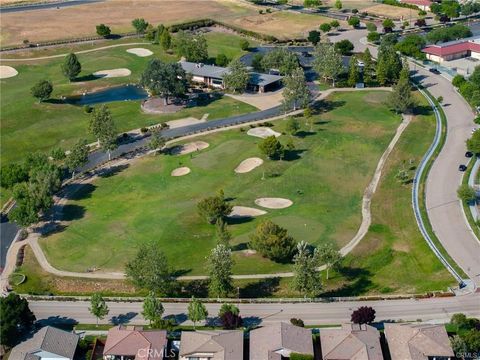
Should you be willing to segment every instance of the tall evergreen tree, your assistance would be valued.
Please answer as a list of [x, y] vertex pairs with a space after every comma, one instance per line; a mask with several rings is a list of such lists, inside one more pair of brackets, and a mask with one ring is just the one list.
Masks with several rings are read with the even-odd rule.
[[363, 59], [364, 65], [363, 72], [364, 82], [367, 86], [373, 82], [373, 78], [375, 74], [375, 65], [371, 54], [369, 48], [368, 50], [368, 46], [363, 55]]
[[66, 77], [71, 81], [73, 81], [78, 75], [81, 71], [81, 65], [77, 57], [74, 53], [69, 53], [65, 58], [64, 62], [61, 67], [64, 75]]
[[398, 113], [404, 113], [411, 110], [415, 104], [414, 99], [412, 95], [411, 88], [408, 71], [408, 64], [406, 69], [405, 66], [400, 74], [400, 77], [397, 83], [393, 87], [393, 91], [389, 94], [388, 102], [391, 108]]
[[356, 85], [360, 80], [360, 73], [358, 67], [357, 59], [355, 55], [350, 58], [349, 66], [348, 81], [348, 85], [351, 87], [355, 87]]

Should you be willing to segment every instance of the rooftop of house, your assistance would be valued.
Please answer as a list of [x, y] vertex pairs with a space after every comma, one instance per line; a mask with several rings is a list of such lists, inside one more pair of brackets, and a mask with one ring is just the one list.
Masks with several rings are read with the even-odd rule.
[[323, 359], [344, 359], [367, 360], [383, 360], [383, 357], [381, 348], [379, 331], [375, 328], [369, 325], [347, 324], [343, 324], [341, 329], [320, 329], [320, 337]]
[[[192, 74], [194, 76], [215, 78], [218, 79], [223, 79], [223, 76], [229, 71], [228, 68], [213, 65], [209, 65], [201, 63], [196, 63], [185, 61], [180, 61], [180, 63], [185, 72]], [[255, 72], [250, 72], [250, 84], [260, 86], [265, 86], [276, 82], [282, 79], [282, 76], [278, 75], [267, 74]]]
[[162, 359], [167, 345], [167, 332], [164, 330], [143, 330], [143, 327], [139, 326], [117, 326], [109, 330], [104, 349], [104, 355], [129, 356], [134, 356], [136, 360], [147, 360]]
[[278, 323], [250, 331], [250, 360], [281, 360], [283, 356], [289, 356], [291, 352], [313, 355], [313, 343], [311, 330], [285, 323]]
[[243, 360], [243, 331], [239, 330], [218, 330], [216, 331], [195, 331], [193, 332], [183, 331], [181, 335], [180, 348], [179, 356], [184, 357], [193, 356], [196, 354], [212, 354], [212, 360]]
[[476, 52], [480, 52], [480, 36], [476, 36], [459, 40], [442, 43], [440, 44], [430, 45], [421, 50], [425, 53], [438, 56], [446, 56], [461, 52], [472, 51]]
[[46, 326], [34, 334], [33, 337], [19, 344], [12, 349], [9, 358], [11, 360], [38, 360], [42, 358], [41, 353], [55, 354], [46, 357], [61, 357], [71, 359], [73, 359], [79, 338], [78, 335], [49, 326]]
[[413, 324], [394, 324], [386, 323], [384, 331], [392, 359], [417, 360], [426, 360], [431, 357], [454, 357], [454, 356], [447, 333], [443, 325]]

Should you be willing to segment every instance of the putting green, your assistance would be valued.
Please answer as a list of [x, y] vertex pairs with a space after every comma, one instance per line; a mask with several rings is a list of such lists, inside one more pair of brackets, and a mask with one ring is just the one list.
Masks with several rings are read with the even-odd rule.
[[[326, 102], [325, 113], [316, 117], [312, 133], [305, 127], [293, 140], [296, 150], [283, 161], [266, 161], [262, 166], [240, 176], [233, 172], [239, 160], [249, 157], [263, 157], [258, 148], [259, 138], [248, 136], [245, 131], [233, 130], [214, 134], [196, 139], [210, 144], [209, 148], [187, 155], [165, 155], [144, 157], [114, 176], [99, 179], [66, 205], [65, 217], [71, 221], [65, 230], [41, 240], [41, 244], [50, 262], [57, 268], [74, 271], [83, 271], [87, 268], [96, 267], [102, 270], [122, 270], [126, 262], [133, 257], [140, 243], [154, 239], [165, 252], [175, 268], [185, 270], [186, 274], [205, 274], [205, 258], [215, 243], [215, 227], [207, 224], [197, 213], [196, 204], [201, 199], [223, 189], [233, 205], [255, 207], [255, 199], [262, 197], [276, 197], [290, 199], [294, 205], [284, 209], [271, 209], [262, 217], [233, 221], [228, 228], [232, 233], [236, 273], [260, 273], [289, 270], [290, 265], [276, 264], [255, 254], [245, 255], [244, 249], [255, 226], [263, 219], [270, 219], [284, 227], [299, 241], [304, 240], [316, 245], [333, 240], [340, 246], [351, 240], [361, 221], [360, 209], [362, 195], [385, 148], [392, 138], [400, 118], [389, 111], [383, 103], [387, 95], [383, 92], [334, 93]], [[188, 176], [172, 177], [171, 173], [174, 169], [185, 166], [193, 170]], [[274, 131], [284, 132], [285, 122], [275, 122]]]

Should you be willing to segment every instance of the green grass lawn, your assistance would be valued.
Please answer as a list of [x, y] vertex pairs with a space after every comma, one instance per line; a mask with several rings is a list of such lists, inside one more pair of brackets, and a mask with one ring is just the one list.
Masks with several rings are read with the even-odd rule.
[[[57, 268], [84, 272], [88, 267], [97, 267], [103, 270], [122, 270], [126, 261], [134, 256], [139, 243], [152, 239], [161, 246], [175, 268], [184, 270], [189, 274], [204, 274], [205, 258], [215, 243], [214, 227], [207, 224], [197, 215], [196, 202], [223, 189], [234, 205], [254, 206], [256, 197], [284, 197], [292, 200], [294, 205], [284, 210], [271, 210], [264, 216], [287, 228], [298, 241], [303, 240], [316, 244], [331, 241], [341, 246], [351, 239], [360, 224], [360, 204], [363, 192], [385, 147], [390, 141], [399, 122], [399, 117], [391, 113], [384, 104], [386, 92], [335, 93], [323, 106], [324, 113], [316, 116], [313, 134], [303, 125], [304, 136], [293, 138], [298, 154], [298, 160], [268, 162], [248, 174], [236, 175], [233, 170], [243, 159], [253, 156], [261, 156], [257, 146], [259, 139], [247, 135], [238, 129], [197, 138], [209, 142], [209, 148], [192, 156], [160, 156], [141, 159], [127, 169], [112, 177], [99, 179], [80, 196], [69, 204], [67, 216], [74, 219], [65, 230], [40, 240], [48, 258]], [[232, 243], [236, 260], [235, 273], [258, 273], [288, 270], [290, 265], [280, 265], [255, 255], [249, 256], [238, 250], [244, 248], [252, 231], [260, 219], [234, 224], [229, 227], [234, 236]], [[193, 173], [181, 178], [172, 178], [169, 173], [178, 166], [189, 166]], [[277, 121], [275, 129], [282, 132], [285, 123]], [[263, 168], [268, 176], [261, 181]], [[284, 135], [281, 141], [286, 142], [289, 135]], [[271, 177], [272, 172], [280, 176]]]

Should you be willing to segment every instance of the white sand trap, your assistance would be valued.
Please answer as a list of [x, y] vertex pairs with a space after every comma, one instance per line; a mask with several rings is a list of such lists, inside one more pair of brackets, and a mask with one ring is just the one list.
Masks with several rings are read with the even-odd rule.
[[150, 56], [154, 53], [153, 52], [147, 49], [143, 48], [133, 48], [125, 50], [127, 51], [127, 52], [138, 56], [141, 57], [145, 57]]
[[13, 77], [17, 75], [18, 74], [17, 70], [12, 67], [3, 65], [1, 66], [0, 67], [0, 79], [4, 79]]
[[248, 158], [242, 161], [237, 167], [234, 171], [237, 173], [247, 173], [251, 171], [257, 167], [263, 164], [263, 160], [261, 158], [255, 157], [251, 157], [253, 158]]
[[262, 207], [266, 208], [275, 209], [281, 209], [286, 208], [294, 204], [291, 200], [282, 198], [259, 198], [255, 200], [255, 204]]
[[205, 120], [199, 120], [195, 118], [191, 117], [187, 117], [189, 118], [185, 118], [176, 120], [168, 121], [167, 123], [171, 129], [196, 124], [205, 122]]
[[176, 155], [182, 155], [194, 152], [199, 151], [208, 147], [209, 145], [208, 143], [201, 141], [194, 141], [196, 142], [192, 142], [182, 145], [175, 146], [171, 151], [171, 154]]
[[171, 172], [171, 176], [177, 177], [186, 175], [190, 173], [191, 172], [190, 168], [186, 167], [182, 167], [175, 169]]
[[252, 217], [259, 216], [263, 215], [267, 213], [266, 211], [250, 207], [238, 206], [234, 206], [231, 213], [230, 213], [229, 217], [234, 218], [239, 218]]
[[251, 136], [253, 136], [261, 138], [266, 138], [273, 135], [273, 136], [278, 137], [282, 134], [275, 131], [268, 127], [257, 127], [249, 130], [248, 130], [247, 134]]
[[94, 73], [93, 74], [94, 76], [104, 78], [108, 78], [123, 77], [131, 75], [131, 71], [129, 69], [125, 68], [117, 68], [119, 69], [115, 69], [101, 70]]

